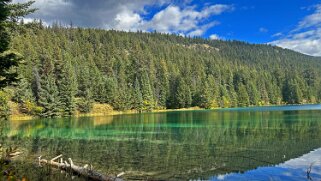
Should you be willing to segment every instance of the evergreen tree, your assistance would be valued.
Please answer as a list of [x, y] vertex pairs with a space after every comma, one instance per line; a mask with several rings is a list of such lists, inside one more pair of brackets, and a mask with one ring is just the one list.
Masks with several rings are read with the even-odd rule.
[[134, 87], [135, 91], [134, 100], [134, 107], [138, 112], [142, 112], [143, 110], [144, 105], [142, 104], [144, 103], [143, 100], [143, 99], [140, 86], [138, 79], [136, 77]]
[[221, 85], [220, 88], [221, 101], [220, 102], [220, 107], [226, 108], [231, 107], [231, 100], [227, 90], [225, 86]]
[[242, 107], [248, 106], [249, 104], [250, 103], [248, 94], [246, 88], [243, 84], [240, 83], [238, 87], [238, 105]]
[[[21, 31], [14, 31], [17, 35], [12, 37], [12, 47], [22, 54], [25, 58], [25, 64], [21, 64], [18, 69], [19, 73], [32, 85], [32, 91], [35, 102], [39, 103], [41, 97], [40, 93], [45, 85], [42, 70], [43, 64], [40, 60], [38, 55], [47, 55], [47, 59], [55, 63], [54, 73], [50, 74], [54, 80], [50, 87], [58, 89], [59, 105], [64, 115], [72, 115], [72, 99], [77, 100], [78, 109], [82, 112], [89, 112], [95, 102], [110, 104], [115, 110], [138, 109], [146, 112], [153, 109], [174, 108], [197, 106], [210, 108], [276, 104], [285, 103], [309, 103], [320, 102], [321, 98], [321, 64], [320, 58], [308, 56], [292, 51], [264, 45], [253, 45], [236, 41], [210, 41], [198, 38], [187, 38], [171, 35], [121, 32], [78, 28], [67, 28], [57, 25], [45, 28], [38, 21], [28, 24], [21, 24]], [[73, 86], [72, 79], [74, 73], [77, 84]], [[74, 96], [72, 88], [78, 93]], [[64, 105], [65, 101], [70, 106]], [[69, 113], [64, 113], [65, 108]]]
[[15, 90], [15, 97], [14, 95], [13, 100], [19, 103], [22, 103], [26, 101], [33, 101], [34, 99], [33, 93], [31, 87], [31, 83], [25, 78], [20, 78], [20, 81], [19, 81], [17, 86]]
[[144, 110], [149, 111], [151, 111], [154, 107], [155, 102], [154, 101], [153, 94], [150, 82], [149, 77], [146, 71], [145, 73], [143, 73], [141, 80], [141, 89], [143, 100], [144, 106]]
[[106, 93], [104, 94], [106, 101], [106, 103], [108, 103], [112, 105], [114, 105], [115, 101], [115, 98], [117, 94], [117, 80], [115, 78], [111, 77], [107, 77], [105, 80], [105, 87]]
[[175, 97], [176, 102], [174, 106], [177, 108], [186, 108], [191, 106], [192, 102], [192, 98], [191, 91], [189, 87], [185, 82], [186, 81], [182, 78], [179, 78], [177, 82], [177, 88], [175, 96], [176, 98]]
[[289, 104], [300, 104], [302, 101], [302, 93], [299, 87], [297, 80], [296, 80], [292, 78], [288, 78], [286, 81], [285, 85], [283, 89], [283, 95], [284, 101], [288, 103]]
[[201, 90], [200, 97], [199, 106], [202, 108], [211, 108], [211, 102], [213, 98], [213, 96], [211, 96], [211, 94], [209, 86], [207, 81], [205, 81], [204, 85], [203, 85]]
[[248, 95], [249, 99], [249, 104], [252, 105], [258, 105], [260, 98], [259, 92], [258, 91], [256, 87], [253, 82], [249, 82], [251, 83], [247, 84]]
[[92, 94], [92, 90], [90, 78], [89, 68], [86, 66], [82, 67], [80, 67], [78, 76], [77, 81], [78, 79], [78, 92], [77, 94], [79, 98], [77, 101], [78, 112], [79, 111], [83, 113], [88, 113], [92, 110], [93, 104]]
[[75, 110], [76, 106], [75, 96], [77, 92], [77, 83], [75, 75], [74, 67], [72, 65], [71, 59], [70, 55], [65, 55], [64, 58], [63, 63], [61, 62], [62, 64], [58, 66], [59, 68], [59, 72], [57, 80], [57, 84], [59, 93], [60, 101], [61, 102], [60, 107], [62, 111], [62, 116], [69, 116], [73, 115]]
[[29, 9], [33, 2], [14, 4], [10, 4], [11, 0], [2, 0], [0, 3], [0, 89], [5, 87], [17, 81], [18, 81], [18, 73], [13, 68], [18, 66], [22, 59], [22, 57], [17, 53], [9, 51], [10, 47], [10, 43], [12, 34], [10, 34], [12, 30], [16, 25], [18, 19], [31, 13], [35, 11], [35, 9]]
[[59, 93], [54, 74], [54, 67], [53, 63], [47, 55], [43, 55], [41, 58], [41, 65], [39, 73], [40, 77], [40, 86], [38, 90], [39, 92], [37, 93], [39, 97], [38, 102], [38, 103], [42, 108], [43, 106], [43, 111], [40, 115], [40, 116], [45, 117], [56, 117], [60, 115], [60, 100]]
[[167, 69], [166, 62], [163, 60], [161, 60], [160, 63], [159, 68], [157, 72], [157, 79], [158, 81], [156, 82], [157, 86], [157, 92], [158, 105], [161, 107], [165, 108], [166, 106], [167, 99], [169, 90], [168, 70]]

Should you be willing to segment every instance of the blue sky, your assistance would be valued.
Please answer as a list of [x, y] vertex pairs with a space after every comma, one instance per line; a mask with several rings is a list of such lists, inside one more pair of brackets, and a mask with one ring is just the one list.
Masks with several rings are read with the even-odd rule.
[[[49, 25], [53, 22], [58, 21], [64, 24], [69, 24], [71, 20], [75, 26], [86, 27], [95, 27], [107, 29], [114, 29], [128, 31], [135, 31], [139, 30], [148, 31], [155, 31], [166, 33], [174, 33], [186, 36], [200, 36], [205, 38], [218, 39], [228, 39], [245, 41], [253, 43], [269, 43], [286, 48], [292, 49], [307, 54], [317, 56], [321, 56], [321, 0], [214, 0], [210, 1], [206, 0], [177, 0], [173, 1], [167, 0], [98, 0], [93, 1], [89, 0], [36, 0], [35, 7], [40, 8], [37, 12], [25, 18], [25, 22], [34, 19], [42, 19], [45, 23]], [[13, 0], [14, 3], [21, 2], [25, 2], [28, 0]]]

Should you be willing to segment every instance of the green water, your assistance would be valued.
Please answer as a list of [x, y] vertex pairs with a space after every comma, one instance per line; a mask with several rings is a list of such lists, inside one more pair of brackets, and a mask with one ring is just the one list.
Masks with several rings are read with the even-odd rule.
[[[9, 145], [17, 145], [25, 152], [20, 159], [25, 160], [25, 165], [30, 162], [30, 166], [22, 167], [19, 173], [23, 173], [32, 180], [40, 180], [45, 178], [37, 171], [36, 157], [42, 155], [48, 159], [62, 153], [66, 158], [71, 157], [75, 161], [81, 164], [88, 162], [92, 164], [96, 170], [106, 173], [115, 173], [126, 172], [124, 178], [128, 180], [142, 179], [167, 180], [208, 179], [215, 180], [220, 179], [233, 180], [237, 177], [228, 177], [232, 174], [244, 180], [250, 180], [252, 176], [259, 180], [265, 180], [269, 178], [281, 178], [284, 170], [278, 169], [282, 163], [297, 158], [321, 147], [321, 105], [309, 105], [303, 106], [266, 107], [257, 108], [192, 111], [136, 114], [99, 117], [43, 119], [28, 121], [12, 121], [2, 125], [2, 142]], [[299, 180], [306, 177], [307, 162], [301, 166], [301, 171], [286, 168], [288, 172], [295, 172], [284, 180]], [[51, 171], [54, 176], [51, 180], [66, 179], [65, 175]], [[252, 172], [258, 170], [262, 168], [274, 169], [270, 172]], [[313, 173], [316, 178], [321, 179], [321, 174]], [[321, 158], [321, 154], [312, 158]], [[307, 160], [309, 164], [316, 160]], [[314, 168], [319, 169], [317, 163]]]

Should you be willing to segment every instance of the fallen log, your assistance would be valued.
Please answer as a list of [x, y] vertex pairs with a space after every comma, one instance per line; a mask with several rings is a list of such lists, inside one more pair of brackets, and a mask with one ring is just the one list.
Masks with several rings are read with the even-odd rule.
[[63, 160], [62, 155], [60, 155], [50, 160], [42, 159], [40, 155], [40, 157], [38, 157], [39, 165], [44, 164], [54, 167], [63, 171], [71, 171], [75, 174], [88, 178], [92, 180], [101, 181], [122, 181], [124, 180], [120, 178], [123, 174], [124, 176], [124, 172], [121, 173], [116, 176], [108, 176], [97, 172], [92, 169], [92, 165], [89, 169], [89, 165], [87, 164], [82, 167], [74, 164], [71, 158], [68, 158], [68, 161], [64, 160], [66, 161]]

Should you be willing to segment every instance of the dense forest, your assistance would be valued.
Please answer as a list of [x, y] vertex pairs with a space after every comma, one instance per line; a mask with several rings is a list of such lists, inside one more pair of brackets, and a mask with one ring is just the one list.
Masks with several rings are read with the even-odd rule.
[[41, 22], [37, 22], [26, 24], [21, 23], [15, 30], [15, 35], [12, 40], [11, 49], [20, 53], [24, 58], [24, 63], [18, 67], [20, 81], [12, 90], [12, 101], [18, 102], [22, 112], [46, 117], [67, 116], [73, 115], [76, 110], [86, 113], [91, 110], [93, 103], [109, 104], [116, 110], [135, 110], [139, 112], [157, 109], [185, 108], [195, 106], [205, 108], [232, 107], [258, 105], [316, 103], [321, 101], [321, 58], [308, 56], [289, 50], [269, 45], [252, 44], [236, 41], [230, 41], [212, 40], [157, 33], [131, 32], [123, 32], [111, 30], [92, 29], [67, 27], [55, 24], [50, 27], [43, 26]]

